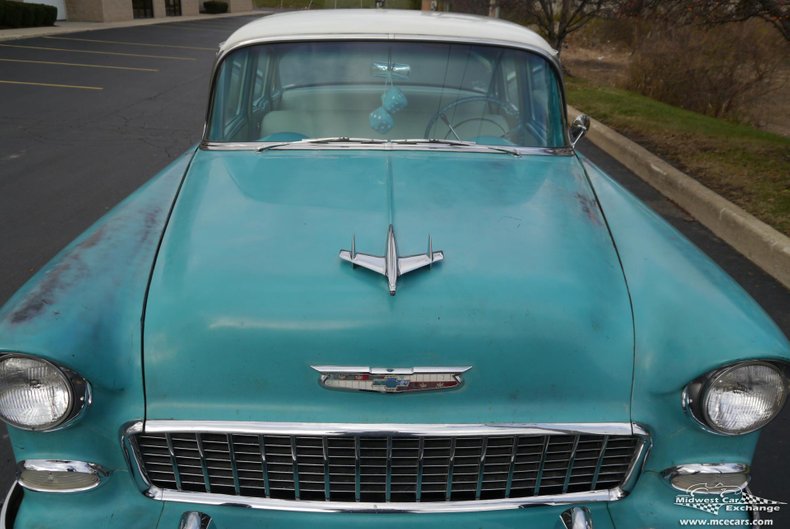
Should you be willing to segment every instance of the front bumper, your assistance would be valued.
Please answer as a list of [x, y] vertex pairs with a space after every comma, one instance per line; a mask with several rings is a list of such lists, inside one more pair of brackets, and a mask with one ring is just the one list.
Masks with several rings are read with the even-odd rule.
[[[573, 505], [547, 505], [505, 511], [443, 514], [385, 513], [318, 513], [254, 510], [232, 505], [215, 506], [155, 501], [140, 494], [131, 476], [124, 472], [117, 472], [100, 487], [89, 491], [67, 494], [59, 494], [25, 491], [20, 502], [15, 506], [14, 493], [7, 496], [2, 529], [50, 528], [55, 529], [83, 529], [87, 527], [100, 527], [110, 529], [180, 529], [185, 512], [201, 512], [212, 519], [211, 529], [295, 529], [313, 527], [325, 529], [401, 529], [405, 527], [420, 529], [452, 528], [457, 529], [565, 529], [559, 517]], [[680, 520], [743, 520], [748, 523], [748, 513], [725, 512], [715, 515], [674, 504], [677, 494], [658, 473], [644, 472], [629, 496], [619, 501], [577, 506], [587, 507], [595, 529], [639, 529], [679, 527]]]

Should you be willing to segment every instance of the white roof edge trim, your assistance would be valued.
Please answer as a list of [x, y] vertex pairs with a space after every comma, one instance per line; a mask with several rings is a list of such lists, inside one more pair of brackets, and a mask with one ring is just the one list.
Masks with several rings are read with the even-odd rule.
[[498, 19], [465, 14], [428, 12], [406, 10], [348, 9], [291, 12], [265, 16], [244, 26], [232, 34], [220, 47], [219, 51], [221, 56], [232, 49], [260, 41], [273, 41], [326, 40], [334, 38], [411, 40], [445, 40], [483, 44], [487, 43], [529, 48], [542, 52], [549, 57], [556, 58], [557, 52], [538, 34], [520, 25]]

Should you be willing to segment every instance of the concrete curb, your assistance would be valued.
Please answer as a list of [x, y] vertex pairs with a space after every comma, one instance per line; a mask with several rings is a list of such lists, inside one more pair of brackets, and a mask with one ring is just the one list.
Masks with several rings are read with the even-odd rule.
[[216, 14], [204, 14], [188, 16], [151, 18], [114, 22], [78, 22], [60, 21], [54, 26], [6, 29], [0, 30], [0, 41], [49, 36], [78, 32], [117, 28], [194, 21], [202, 21], [223, 18], [257, 15], [262, 16], [271, 14], [275, 11], [262, 9], [253, 11]]
[[[597, 121], [591, 120], [592, 124], [587, 138], [687, 212], [727, 243], [785, 286], [790, 289], [790, 238], [774, 229], [637, 144]], [[576, 115], [581, 112], [568, 105], [569, 115]]]

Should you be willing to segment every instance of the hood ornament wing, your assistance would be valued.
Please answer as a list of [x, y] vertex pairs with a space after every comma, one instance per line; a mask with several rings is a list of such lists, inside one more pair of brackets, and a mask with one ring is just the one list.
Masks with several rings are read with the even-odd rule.
[[383, 275], [387, 278], [390, 295], [395, 295], [397, 286], [397, 277], [426, 266], [431, 267], [433, 263], [441, 262], [444, 257], [443, 251], [434, 251], [432, 247], [432, 241], [429, 234], [427, 253], [409, 256], [399, 257], [396, 242], [393, 225], [389, 224], [385, 256], [377, 256], [356, 252], [355, 243], [355, 237], [352, 237], [351, 250], [343, 250], [339, 251], [339, 257], [355, 266], [359, 266]]
[[310, 366], [320, 373], [320, 384], [326, 388], [353, 391], [362, 391], [386, 393], [396, 393], [443, 390], [457, 388], [463, 384], [462, 375], [470, 370], [471, 366], [446, 367], [378, 368], [364, 367], [323, 365], [325, 366]]

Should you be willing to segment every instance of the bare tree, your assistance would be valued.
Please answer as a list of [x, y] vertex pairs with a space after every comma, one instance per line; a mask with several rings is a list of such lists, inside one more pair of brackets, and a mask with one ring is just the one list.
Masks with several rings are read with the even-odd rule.
[[621, 12], [627, 15], [656, 17], [679, 24], [698, 24], [711, 26], [744, 21], [755, 18], [763, 19], [773, 25], [786, 40], [790, 40], [790, 1], [786, 0], [634, 0], [623, 5]]
[[519, 19], [528, 24], [533, 24], [537, 26], [550, 45], [561, 52], [564, 40], [571, 33], [578, 30], [594, 18], [613, 12], [616, 7], [626, 2], [614, 0], [503, 0], [502, 4], [508, 8], [512, 17]]

